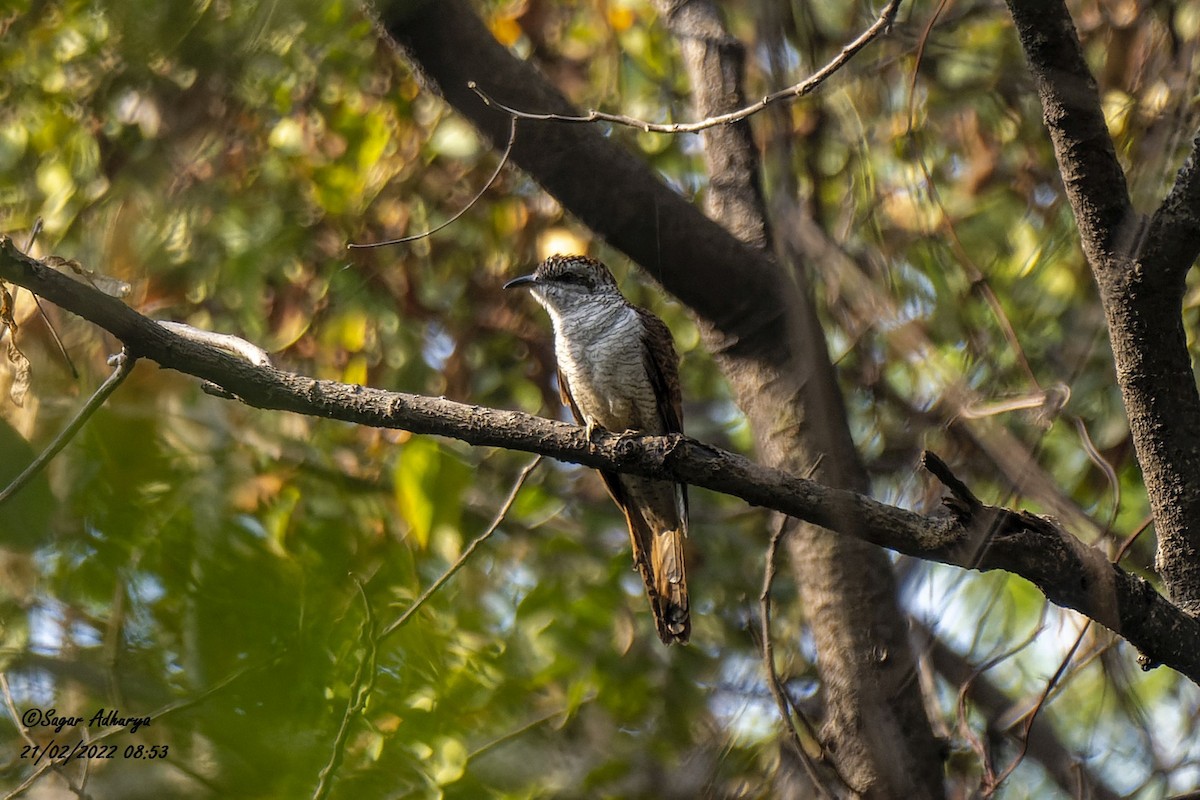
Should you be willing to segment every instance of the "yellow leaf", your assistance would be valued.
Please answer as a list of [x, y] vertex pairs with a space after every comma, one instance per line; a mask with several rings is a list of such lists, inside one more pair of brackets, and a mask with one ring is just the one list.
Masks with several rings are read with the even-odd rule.
[[396, 462], [394, 474], [394, 485], [397, 505], [418, 547], [423, 550], [427, 547], [433, 523], [434, 510], [432, 500], [426, 489], [426, 479], [433, 470], [437, 456], [436, 446], [426, 439], [415, 438], [406, 444]]
[[629, 29], [633, 24], [635, 20], [634, 12], [628, 7], [617, 5], [613, 5], [608, 7], [607, 17], [609, 24], [613, 30], [619, 33]]
[[436, 784], [445, 785], [459, 780], [465, 772], [468, 753], [466, 748], [459, 739], [446, 738], [440, 741], [432, 772], [432, 776]]
[[359, 385], [366, 385], [368, 376], [368, 367], [367, 360], [363, 355], [358, 355], [350, 358], [343, 372], [342, 381], [345, 383]]
[[491, 21], [490, 27], [493, 34], [498, 41], [507, 47], [513, 46], [521, 37], [522, 31], [519, 25], [513, 17], [505, 17], [501, 18], [496, 18]]

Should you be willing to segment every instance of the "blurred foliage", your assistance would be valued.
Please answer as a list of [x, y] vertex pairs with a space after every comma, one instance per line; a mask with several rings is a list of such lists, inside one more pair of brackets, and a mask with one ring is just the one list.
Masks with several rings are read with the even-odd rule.
[[[85, 779], [89, 797], [309, 797], [331, 763], [332, 797], [773, 796], [787, 780], [754, 638], [767, 517], [731, 499], [693, 491], [695, 644], [665, 651], [654, 637], [620, 518], [591, 472], [551, 463], [534, 473], [494, 537], [394, 636], [372, 643], [363, 631], [392, 623], [493, 519], [526, 457], [243, 407], [202, 394], [195, 382], [144, 363], [51, 466], [47, 476], [0, 509], [0, 660], [14, 706], [88, 715], [104, 706], [155, 720], [113, 744], [170, 745], [168, 759], [95, 761]], [[136, 287], [128, 301], [144, 313], [243, 336], [272, 350], [281, 366], [311, 375], [560, 416], [546, 322], [529, 303], [502, 294], [501, 282], [558, 248], [589, 249], [612, 265], [629, 296], [664, 316], [680, 345], [689, 433], [743, 451], [752, 438], [687, 315], [511, 168], [448, 231], [405, 247], [347, 252], [346, 245], [425, 231], [465, 205], [495, 166], [497, 156], [414, 77], [350, 0], [275, 3], [10, 0], [0, 15], [0, 229], [20, 240], [40, 216], [46, 227], [33, 252], [65, 256]], [[813, 97], [754, 119], [774, 208], [805, 208], [842, 247], [841, 262], [813, 265], [855, 432], [883, 499], [927, 511], [941, 491], [915, 469], [921, 447], [940, 451], [983, 498], [1054, 513], [1110, 552], [1148, 516], [1096, 300], [1010, 22], [995, 3], [906, 3], [892, 37], [875, 44]], [[1200, 781], [1196, 688], [1168, 672], [1134, 673], [1130, 649], [1091, 628], [1037, 723], [1051, 726], [1087, 770], [1118, 792], [1150, 798]], [[1096, 0], [1072, 4], [1139, 207], [1149, 211], [1168, 185], [1194, 129], [1200, 4]], [[490, 0], [477, 6], [499, 40], [539, 66], [578, 103], [664, 121], [691, 118], [676, 46], [645, 0]], [[1051, 608], [1022, 580], [899, 561], [908, 608], [1025, 710], [1038, 698], [1081, 629], [1078, 617]], [[17, 292], [21, 347], [33, 362], [33, 386], [22, 407], [5, 404], [0, 425], [0, 483], [23, 468], [103, 378], [112, 339], [50, 308], [81, 378], [73, 381], [26, 292]], [[798, 81], [859, 32], [873, 13], [867, 4], [732, 2], [725, 7], [731, 31], [749, 44], [748, 97]], [[775, 586], [780, 666], [802, 707], [820, 709], [812, 648], [785, 572]], [[981, 774], [968, 731], [980, 735], [987, 713], [958, 703], [958, 685], [932, 675], [930, 703], [953, 749], [948, 778], [969, 793]], [[706, 185], [697, 140], [613, 131], [679, 191], [701, 200]], [[12, 720], [0, 714], [0, 788], [16, 788], [36, 773]], [[1000, 795], [1049, 797], [1060, 791], [1031, 752]], [[71, 796], [78, 765], [37, 777], [40, 796]], [[1153, 577], [1150, 534], [1134, 543], [1125, 565]], [[339, 725], [361, 690], [370, 690], [334, 764]], [[1191, 291], [1185, 313], [1193, 333], [1200, 318], [1200, 292]], [[1019, 752], [999, 745], [999, 769]], [[63, 735], [34, 728], [39, 744]]]

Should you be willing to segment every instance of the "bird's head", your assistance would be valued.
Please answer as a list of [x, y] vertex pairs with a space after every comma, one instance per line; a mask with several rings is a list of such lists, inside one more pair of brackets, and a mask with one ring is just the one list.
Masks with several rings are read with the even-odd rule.
[[570, 256], [554, 255], [542, 262], [533, 273], [512, 280], [505, 284], [504, 289], [527, 287], [539, 302], [549, 310], [566, 314], [599, 302], [624, 301], [611, 272], [600, 261], [584, 256], [574, 255]]

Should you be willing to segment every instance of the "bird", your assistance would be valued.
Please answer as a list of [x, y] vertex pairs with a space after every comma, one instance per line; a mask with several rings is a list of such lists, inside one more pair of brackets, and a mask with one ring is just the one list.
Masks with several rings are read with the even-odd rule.
[[[613, 433], [669, 434], [683, 432], [681, 396], [678, 374], [679, 359], [669, 329], [657, 316], [626, 301], [609, 269], [601, 261], [582, 255], [553, 255], [538, 265], [533, 273], [506, 282], [504, 289], [526, 288], [549, 315], [553, 326], [560, 398], [578, 423], [585, 426], [590, 439], [597, 428]], [[688, 531], [688, 502], [685, 484], [599, 470], [610, 495], [625, 516], [631, 540], [634, 564], [643, 580], [658, 635], [664, 644], [686, 644], [691, 628], [684, 546]]]

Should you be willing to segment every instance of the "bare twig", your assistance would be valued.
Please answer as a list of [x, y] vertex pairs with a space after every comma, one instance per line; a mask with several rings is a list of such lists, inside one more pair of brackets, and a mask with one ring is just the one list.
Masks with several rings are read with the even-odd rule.
[[496, 180], [509, 159], [516, 140], [516, 135], [518, 115], [513, 114], [510, 123], [509, 137], [501, 158], [490, 177], [469, 202], [465, 206], [444, 222], [431, 229], [421, 233], [384, 241], [372, 243], [347, 243], [347, 249], [366, 249], [382, 247], [411, 242], [429, 237], [448, 227], [459, 219], [477, 203]]
[[494, 533], [506, 516], [526, 480], [542, 460], [542, 456], [538, 455], [523, 468], [507, 498], [488, 528], [473, 540], [454, 563], [432, 584], [428, 587], [406, 611], [380, 634], [380, 640], [387, 637], [405, 624], [429, 599], [438, 590], [463, 566], [477, 548]]
[[792, 716], [793, 709], [804, 725], [808, 734], [819, 743], [820, 739], [808, 718], [788, 700], [775, 666], [771, 625], [771, 589], [776, 573], [776, 560], [779, 548], [787, 529], [788, 518], [781, 515], [768, 547], [765, 560], [763, 584], [760, 596], [760, 623], [762, 656], [767, 675], [768, 686], [776, 704], [780, 716], [788, 732], [788, 738], [808, 777], [819, 796], [826, 798], [832, 797], [821, 780], [814, 763], [804, 747]]
[[1125, 556], [1136, 541], [1150, 526], [1153, 521], [1153, 515], [1148, 515], [1136, 529], [1125, 539], [1112, 560], [1114, 564], [1118, 564]]
[[984, 797], [992, 797], [1003, 783], [1024, 759], [1029, 747], [1031, 729], [1039, 712], [1044, 706], [1049, 695], [1056, 686], [1072, 660], [1091, 624], [1091, 620], [1087, 620], [1070, 648], [1055, 672], [1047, 682], [1037, 702], [1025, 718], [1024, 730], [1021, 737], [1021, 746], [1019, 752], [1001, 774], [988, 783], [983, 789]]
[[[981, 756], [986, 771], [987, 753], [979, 736], [972, 729], [967, 708], [968, 700], [985, 719], [985, 729], [989, 736], [1015, 736], [1006, 728], [1001, 727], [999, 720], [1013, 704], [1011, 698], [983, 673], [995, 659], [976, 667], [956, 649], [946, 644], [928, 624], [913, 619], [914, 632], [927, 642], [925, 649], [935, 671], [951, 685], [959, 687], [958, 712], [958, 731]], [[1109, 789], [1103, 779], [1085, 763], [1077, 763], [1077, 757], [1051, 726], [1042, 725], [1031, 731], [1029, 756], [1038, 761], [1065, 794], [1072, 797], [1088, 797], [1094, 800], [1117, 800], [1118, 794]], [[1035, 637], [1031, 635], [1026, 642], [1002, 655], [1005, 659], [1033, 641]]]
[[646, 132], [669, 133], [695, 133], [705, 129], [746, 119], [778, 101], [798, 98], [810, 94], [878, 36], [890, 29], [902, 0], [890, 0], [873, 24], [840, 51], [831, 61], [807, 79], [784, 89], [768, 94], [758, 101], [735, 111], [709, 117], [699, 121], [686, 123], [654, 123], [629, 116], [592, 110], [578, 116], [524, 111], [510, 107], [490, 96], [473, 80], [467, 85], [487, 105], [504, 111], [515, 118], [573, 123], [588, 123], [601, 121], [636, 128]]
[[1071, 417], [1084, 449], [1092, 463], [1104, 474], [1112, 492], [1112, 507], [1103, 534], [1106, 538], [1111, 533], [1120, 510], [1122, 497], [1120, 483], [1114, 468], [1103, 456], [1095, 445], [1087, 430], [1086, 424], [1080, 416]]
[[124, 348], [121, 353], [115, 355], [110, 358], [110, 364], [115, 367], [113, 372], [89, 399], [71, 421], [38, 457], [0, 493], [0, 504], [2, 504], [19, 490], [43, 469], [74, 436], [85, 423], [130, 374], [136, 361], [136, 357], [130, 356]]
[[[51, 321], [39, 296], [35, 293], [31, 293], [35, 304], [54, 342], [66, 364], [73, 380], [78, 380], [79, 376], [77, 369], [66, 348], [57, 330]], [[35, 221], [25, 247], [25, 253], [31, 253], [35, 239], [43, 228], [43, 219], [39, 216]], [[10, 331], [10, 336], [14, 333]]]
[[332, 787], [334, 774], [342, 762], [351, 723], [364, 710], [373, 690], [378, 672], [376, 668], [377, 644], [371, 607], [361, 583], [355, 581], [364, 607], [364, 618], [359, 634], [366, 650], [359, 662], [350, 691], [350, 697], [332, 747], [329, 760], [319, 774], [318, 784], [313, 794], [313, 800], [324, 800]]
[[[469, 753], [467, 757], [468, 762], [484, 755], [492, 750], [557, 717], [561, 717], [565, 720], [569, 715], [569, 711], [565, 709], [558, 709], [535, 718], [504, 734], [485, 743]], [[594, 692], [578, 703], [581, 705], [592, 702], [598, 694]]]
[[[957, 711], [959, 730], [979, 757], [985, 785], [993, 785], [995, 776], [994, 769], [988, 748], [984, 744], [983, 739], [972, 730], [970, 717], [967, 706], [971, 691], [977, 680], [985, 680], [985, 674], [998, 664], [1014, 656], [1033, 643], [1044, 629], [1044, 624], [1039, 624], [1023, 642], [996, 655], [971, 670], [970, 674], [960, 682], [957, 703]], [[1043, 616], [1045, 612], [1045, 604], [1043, 604]]]
[[9, 712], [15, 726], [21, 736], [27, 744], [36, 746], [36, 741], [29, 735], [29, 729], [21, 722], [21, 716], [16, 707], [11, 692], [6, 673], [0, 671], [0, 691], [2, 691], [6, 708]]

